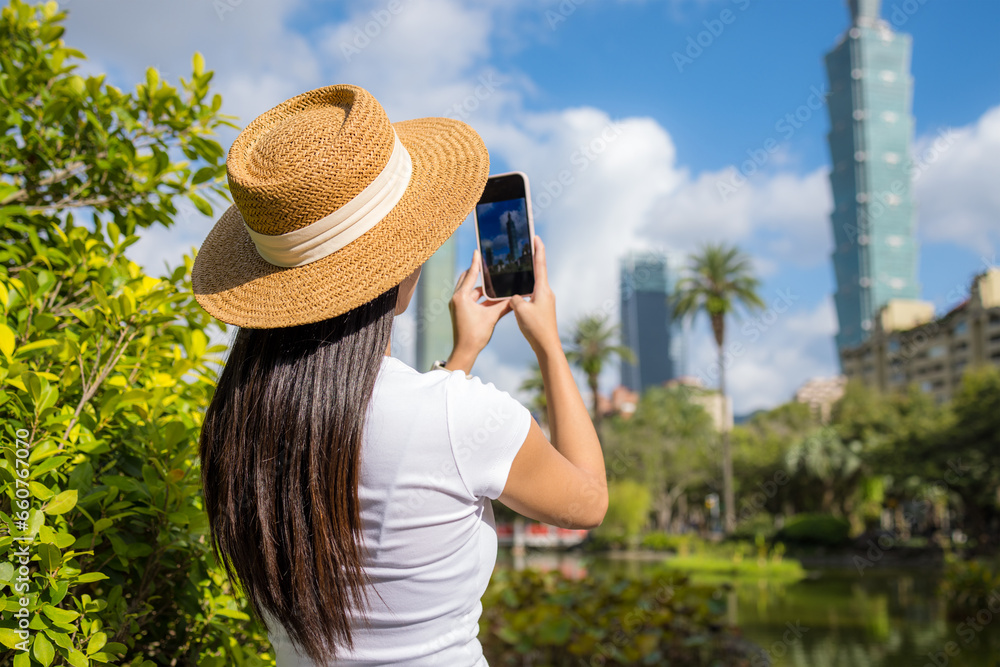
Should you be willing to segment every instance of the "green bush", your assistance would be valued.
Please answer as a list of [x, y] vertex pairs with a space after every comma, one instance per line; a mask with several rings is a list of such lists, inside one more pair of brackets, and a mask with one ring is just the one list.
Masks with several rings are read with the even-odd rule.
[[957, 619], [973, 615], [984, 609], [993, 609], [1000, 605], [1000, 564], [974, 560], [970, 561], [950, 560], [947, 564], [941, 584], [941, 589], [948, 603], [948, 616]]
[[845, 519], [825, 514], [798, 514], [787, 519], [782, 529], [775, 535], [775, 539], [788, 543], [806, 545], [820, 545], [833, 547], [845, 545], [849, 541], [850, 523]]
[[666, 551], [685, 555], [694, 551], [700, 550], [703, 546], [703, 541], [695, 535], [691, 534], [673, 534], [657, 531], [646, 533], [641, 542], [641, 546], [646, 549], [657, 551]]
[[594, 532], [598, 535], [609, 538], [623, 538], [627, 541], [637, 539], [648, 518], [652, 500], [650, 490], [645, 486], [632, 480], [610, 481], [608, 490], [609, 500], [609, 506], [603, 522]]
[[[0, 657], [2, 665], [245, 665], [274, 664], [261, 625], [251, 622], [244, 599], [231, 590], [210, 549], [202, 500], [197, 446], [202, 417], [214, 387], [220, 346], [209, 346], [206, 330], [212, 320], [191, 297], [191, 255], [160, 277], [148, 275], [125, 255], [141, 227], [171, 224], [181, 197], [209, 215], [213, 210], [202, 194], [223, 190], [223, 149], [209, 137], [226, 120], [218, 114], [221, 98], [208, 96], [211, 76], [196, 53], [191, 78], [179, 90], [162, 82], [154, 68], [132, 94], [106, 84], [103, 77], [79, 77], [72, 72], [82, 55], [61, 45], [63, 18], [53, 2], [37, 8], [13, 0], [0, 15], [0, 83], [4, 112], [0, 119], [0, 225], [5, 243], [0, 247], [0, 550], [0, 642], [11, 651]], [[21, 636], [17, 617], [23, 598], [29, 633]], [[91, 211], [84, 226], [73, 217], [81, 209]], [[26, 552], [24, 570], [13, 569], [20, 551]], [[184, 155], [188, 161], [172, 162], [170, 154]]]
[[750, 517], [742, 520], [737, 523], [736, 528], [730, 537], [736, 539], [755, 541], [757, 536], [761, 535], [768, 540], [772, 539], [776, 533], [774, 522], [774, 517], [766, 512], [760, 512]]
[[543, 665], [554, 667], [577, 664], [702, 666], [717, 665], [735, 666], [748, 664], [750, 645], [740, 642], [731, 630], [724, 628], [725, 599], [714, 587], [692, 585], [680, 574], [659, 568], [633, 576], [593, 573], [576, 582], [557, 571], [497, 569], [483, 599], [484, 613], [480, 620], [480, 637], [488, 662], [495, 667], [518, 665]]

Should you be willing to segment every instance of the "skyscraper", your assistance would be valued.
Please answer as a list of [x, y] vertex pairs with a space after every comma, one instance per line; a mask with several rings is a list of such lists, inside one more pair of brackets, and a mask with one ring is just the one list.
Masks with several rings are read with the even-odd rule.
[[917, 280], [917, 247], [909, 170], [913, 122], [911, 114], [912, 80], [910, 73], [911, 37], [896, 33], [880, 16], [880, 0], [848, 0], [852, 24], [840, 41], [825, 57], [830, 89], [827, 100], [831, 127], [828, 137], [832, 165], [830, 177], [834, 208], [831, 217], [835, 247], [832, 257], [837, 285], [835, 300], [840, 328], [836, 338], [838, 349], [855, 346], [868, 337], [878, 310], [892, 298], [917, 299], [921, 290]]
[[506, 212], [506, 231], [508, 239], [508, 261], [513, 261], [517, 258], [516, 233], [516, 227], [510, 212]]
[[453, 335], [450, 311], [448, 305], [456, 284], [456, 238], [454, 234], [423, 264], [416, 288], [416, 320], [415, 324], [416, 344], [415, 364], [418, 371], [427, 372], [435, 360], [447, 360], [453, 348]]
[[622, 343], [630, 347], [636, 356], [636, 365], [621, 361], [621, 382], [629, 389], [640, 393], [649, 387], [660, 385], [677, 376], [678, 352], [683, 351], [680, 328], [672, 322], [671, 311], [667, 301], [675, 283], [676, 267], [668, 267], [668, 257], [662, 253], [646, 252], [630, 252], [621, 261], [620, 287]]

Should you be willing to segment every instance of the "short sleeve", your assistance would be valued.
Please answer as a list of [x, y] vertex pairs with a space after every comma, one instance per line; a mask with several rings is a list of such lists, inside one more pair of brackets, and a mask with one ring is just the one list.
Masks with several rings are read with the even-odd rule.
[[478, 377], [466, 378], [462, 372], [455, 372], [448, 378], [446, 389], [448, 431], [458, 471], [472, 496], [496, 499], [503, 492], [511, 466], [530, 429], [531, 413], [507, 392], [497, 389], [492, 382], [484, 384]]

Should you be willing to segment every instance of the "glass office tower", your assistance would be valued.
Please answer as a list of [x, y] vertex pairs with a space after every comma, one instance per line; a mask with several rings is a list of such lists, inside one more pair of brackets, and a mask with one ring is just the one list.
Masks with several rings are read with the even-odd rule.
[[629, 389], [640, 393], [650, 386], [658, 386], [676, 377], [685, 352], [683, 331], [672, 320], [668, 297], [675, 285], [677, 269], [665, 254], [649, 252], [631, 252], [621, 260], [620, 288], [622, 344], [629, 346], [637, 357], [636, 365], [621, 361], [621, 383]]
[[917, 251], [910, 177], [913, 122], [911, 114], [912, 80], [910, 73], [911, 37], [896, 33], [880, 16], [880, 0], [848, 0], [853, 25], [825, 59], [829, 82], [828, 106], [831, 128], [828, 137], [832, 163], [830, 177], [834, 208], [831, 217], [835, 247], [832, 257], [837, 285], [835, 300], [839, 324], [838, 349], [855, 346], [867, 338], [879, 309], [891, 298], [917, 299], [920, 292], [917, 276]]

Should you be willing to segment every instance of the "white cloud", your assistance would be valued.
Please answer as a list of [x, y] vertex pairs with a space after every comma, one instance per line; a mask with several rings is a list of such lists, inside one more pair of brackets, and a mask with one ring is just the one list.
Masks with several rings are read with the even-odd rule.
[[1000, 241], [1000, 180], [1000, 105], [989, 110], [975, 123], [965, 127], [947, 130], [922, 137], [915, 146], [917, 171], [914, 182], [917, 211], [918, 231], [923, 238], [932, 242], [951, 242], [985, 255], [992, 255]]
[[[732, 395], [735, 415], [747, 414], [758, 409], [769, 408], [792, 399], [795, 390], [811, 377], [832, 375], [835, 371], [835, 353], [833, 339], [837, 326], [832, 298], [827, 298], [811, 308], [796, 306], [794, 289], [782, 288], [773, 293], [761, 295], [769, 308], [751, 318], [732, 317], [728, 320], [724, 356], [728, 392]], [[690, 374], [700, 377], [707, 386], [717, 386], [718, 374], [717, 348], [706, 324], [703, 320], [694, 330]], [[788, 301], [792, 304], [786, 311], [780, 312]]]
[[[444, 114], [463, 119], [481, 133], [494, 158], [529, 174], [536, 231], [544, 239], [563, 337], [581, 314], [601, 310], [618, 319], [618, 260], [627, 249], [648, 248], [686, 252], [707, 240], [727, 240], [753, 250], [755, 266], [771, 285], [781, 283], [781, 266], [816, 267], [828, 261], [830, 193], [825, 167], [803, 175], [784, 170], [772, 175], [758, 174], [723, 198], [718, 183], [731, 180], [737, 168], [694, 174], [680, 162], [669, 130], [646, 117], [612, 118], [605, 110], [590, 106], [535, 111], [525, 107], [535, 91], [533, 82], [521, 71], [496, 69], [494, 51], [507, 33], [517, 4], [452, 0], [404, 0], [401, 12], [371, 27], [383, 7], [352, 2], [342, 22], [312, 26], [307, 36], [285, 26], [295, 4], [243, 2], [219, 19], [209, 4], [190, 1], [155, 4], [113, 0], [73, 5], [66, 39], [127, 82], [138, 81], [147, 64], [158, 65], [175, 76], [189, 71], [191, 52], [202, 50], [225, 101], [224, 111], [240, 115], [242, 125], [264, 110], [301, 91], [339, 81], [366, 86], [382, 103], [392, 120]], [[952, 145], [931, 162], [916, 183], [921, 233], [930, 241], [948, 240], [978, 249], [994, 247], [1000, 206], [1000, 111], [997, 107], [971, 127], [956, 129]], [[729, 376], [737, 414], [785, 401], [806, 378], [835, 372], [832, 336], [837, 326], [829, 297], [818, 304], [796, 303], [734, 361]], [[477, 365], [477, 373], [513, 394], [533, 356], [511, 313], [502, 320]], [[199, 246], [213, 222], [194, 213], [169, 232], [148, 231], [134, 253], [156, 269], [168, 255], [173, 265], [191, 245]], [[708, 331], [695, 330], [690, 368], [707, 367], [714, 359], [714, 344]], [[602, 374], [601, 390], [607, 393], [618, 380], [617, 361]], [[397, 335], [413, 329], [412, 312], [398, 319]], [[742, 323], [732, 322], [730, 341], [740, 341]], [[367, 28], [370, 42], [354, 41]], [[469, 220], [463, 233], [472, 238]]]

